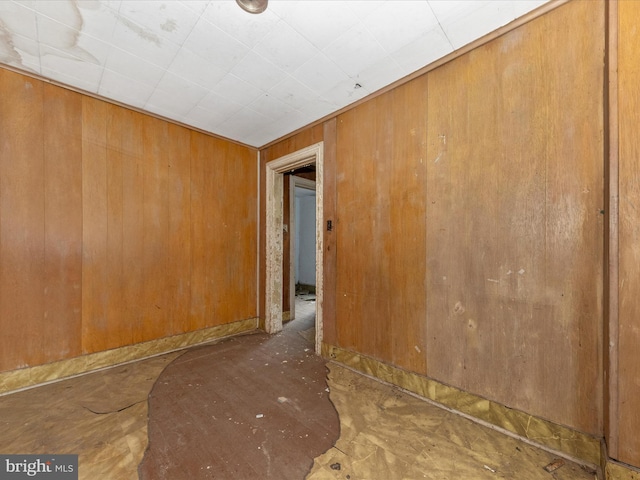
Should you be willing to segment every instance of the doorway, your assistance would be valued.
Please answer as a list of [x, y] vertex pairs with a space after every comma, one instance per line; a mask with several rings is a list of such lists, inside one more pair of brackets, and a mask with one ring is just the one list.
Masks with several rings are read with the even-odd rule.
[[322, 308], [323, 296], [323, 203], [322, 199], [323, 159], [323, 141], [290, 154], [266, 163], [266, 271], [265, 300], [265, 328], [268, 333], [276, 333], [282, 330], [283, 262], [283, 196], [284, 174], [305, 166], [315, 164], [316, 172], [316, 298], [315, 349], [316, 353], [320, 354], [323, 334]]
[[[317, 265], [316, 256], [316, 197], [315, 164], [312, 169], [307, 171], [297, 170], [284, 177], [289, 179], [289, 229], [290, 235], [289, 282], [289, 296], [290, 316], [292, 320], [297, 318], [295, 307], [300, 285], [311, 287], [315, 296], [315, 285], [316, 281], [315, 274]], [[313, 179], [303, 177], [300, 175], [311, 175]]]

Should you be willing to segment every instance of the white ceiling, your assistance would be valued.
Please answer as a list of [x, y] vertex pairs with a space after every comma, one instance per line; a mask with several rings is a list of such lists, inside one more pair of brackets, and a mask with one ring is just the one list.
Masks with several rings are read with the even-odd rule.
[[409, 74], [543, 4], [547, 0], [347, 0], [270, 0], [266, 12], [256, 15], [245, 12], [232, 0], [0, 0], [0, 62], [227, 138], [258, 147], [332, 113]]

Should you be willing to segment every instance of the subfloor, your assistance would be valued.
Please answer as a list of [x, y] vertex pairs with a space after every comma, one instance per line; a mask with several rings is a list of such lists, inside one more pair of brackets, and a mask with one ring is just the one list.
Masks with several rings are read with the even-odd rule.
[[[258, 337], [250, 335], [145, 360], [0, 397], [0, 454], [79, 453], [79, 478], [90, 480], [151, 479], [170, 478], [174, 480], [208, 478], [243, 480], [272, 478], [289, 479], [303, 478], [312, 479], [438, 479], [560, 479], [595, 479], [592, 471], [428, 403], [334, 363], [328, 363], [328, 386], [302, 381], [307, 374], [295, 366], [322, 360], [308, 355], [313, 347], [314, 301], [299, 300], [296, 305], [297, 320], [287, 324], [282, 339], [297, 339], [289, 343], [273, 342], [274, 348], [269, 350], [269, 340], [250, 346]], [[240, 380], [238, 391], [245, 391], [253, 383], [261, 386], [258, 404], [248, 397], [210, 397], [201, 395], [205, 379], [201, 372], [208, 372], [220, 382]], [[236, 356], [243, 341], [247, 341], [246, 357], [260, 360], [263, 368], [248, 368], [228, 375], [220, 360], [233, 350]], [[226, 439], [215, 455], [202, 448], [211, 438], [213, 429]], [[182, 382], [173, 373], [195, 362], [203, 362], [193, 377]], [[199, 464], [188, 468], [175, 453], [194, 451]], [[265, 384], [286, 385], [287, 391], [269, 400]], [[283, 441], [306, 455], [296, 457], [290, 452], [269, 447]], [[310, 408], [294, 408], [314, 392], [318, 399]], [[299, 473], [278, 473], [278, 464], [289, 462]], [[277, 417], [278, 409], [285, 410], [285, 426], [267, 423]], [[181, 406], [163, 414], [153, 408], [161, 403]], [[335, 409], [317, 409], [317, 405], [326, 401], [326, 387]], [[242, 466], [244, 459], [253, 463], [252, 469], [234, 470], [233, 465]], [[291, 377], [291, 381], [270, 382], [277, 374]], [[338, 412], [339, 431], [330, 422]], [[315, 432], [313, 442], [307, 440], [308, 428]], [[323, 453], [310, 453], [324, 442]], [[224, 420], [216, 428], [211, 416]], [[162, 472], [171, 470], [171, 476], [162, 477]], [[195, 393], [192, 402], [184, 397]], [[268, 458], [268, 468], [261, 462]]]

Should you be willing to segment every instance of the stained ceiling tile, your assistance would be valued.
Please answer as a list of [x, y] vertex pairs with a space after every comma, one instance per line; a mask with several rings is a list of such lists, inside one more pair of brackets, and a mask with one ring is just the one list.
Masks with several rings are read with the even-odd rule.
[[162, 1], [156, 9], [149, 9], [147, 5], [147, 0], [128, 0], [123, 2], [119, 10], [119, 14], [141, 26], [148, 32], [156, 35], [161, 38], [164, 38], [176, 44], [181, 45], [191, 32], [200, 17], [192, 10], [180, 2], [172, 1]]
[[146, 59], [147, 61], [165, 69], [172, 61], [178, 51], [180, 46], [160, 36], [156, 33], [138, 24], [124, 16], [120, 15], [117, 19], [114, 29], [112, 40], [113, 45], [135, 56]]
[[42, 75], [51, 80], [147, 111], [258, 147], [340, 109], [401, 78], [545, 3], [541, 0], [270, 0], [267, 10], [258, 16], [243, 11], [231, 0], [0, 0], [0, 63]]
[[0, 1], [0, 42], [8, 42], [13, 35], [19, 35], [34, 40], [38, 40], [36, 18], [37, 13], [23, 4], [10, 1]]

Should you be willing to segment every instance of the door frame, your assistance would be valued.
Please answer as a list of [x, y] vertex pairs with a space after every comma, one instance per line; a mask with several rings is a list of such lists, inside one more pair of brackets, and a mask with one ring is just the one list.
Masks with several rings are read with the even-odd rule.
[[315, 164], [316, 168], [316, 310], [315, 333], [315, 352], [320, 354], [323, 335], [323, 319], [322, 315], [323, 295], [323, 190], [323, 141], [266, 163], [266, 273], [265, 296], [265, 330], [271, 334], [282, 331], [283, 261], [283, 196], [284, 174], [305, 166]]

